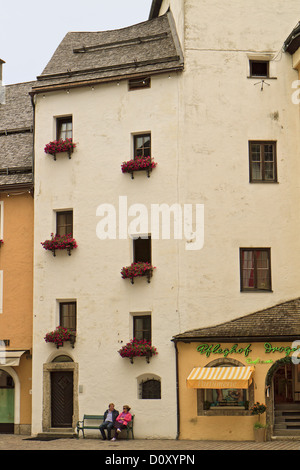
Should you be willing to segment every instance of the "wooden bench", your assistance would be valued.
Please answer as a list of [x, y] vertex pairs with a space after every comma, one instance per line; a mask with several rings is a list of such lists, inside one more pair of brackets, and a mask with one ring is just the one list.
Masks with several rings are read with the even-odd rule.
[[[82, 431], [83, 437], [85, 439], [84, 430], [99, 430], [99, 425], [103, 422], [104, 416], [105, 415], [84, 415], [82, 421], [78, 421], [76, 426], [77, 432], [77, 436], [79, 439], [79, 432]], [[127, 432], [127, 439], [129, 439], [129, 435], [131, 432], [132, 439], [134, 439], [133, 428], [134, 415], [132, 415], [132, 421], [129, 422], [125, 430], [123, 430]], [[99, 421], [96, 424], [95, 421]]]

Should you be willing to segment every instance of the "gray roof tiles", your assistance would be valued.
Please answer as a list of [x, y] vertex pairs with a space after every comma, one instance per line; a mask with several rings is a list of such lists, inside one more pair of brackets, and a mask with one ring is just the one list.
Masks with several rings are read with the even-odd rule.
[[165, 71], [183, 69], [183, 58], [172, 15], [168, 13], [158, 18], [121, 29], [101, 32], [69, 32], [64, 38], [54, 53], [51, 59], [33, 87], [36, 92], [39, 87], [55, 85], [72, 84], [88, 80], [103, 80], [118, 77], [155, 73]]
[[236, 341], [247, 340], [257, 341], [262, 340], [280, 339], [281, 341], [285, 338], [292, 341], [300, 338], [300, 298], [295, 299], [274, 306], [236, 319], [225, 323], [210, 327], [191, 330], [174, 336], [174, 341], [223, 341], [231, 339]]
[[3, 191], [7, 185], [11, 188], [14, 185], [32, 185], [33, 181], [32, 167], [33, 163], [33, 109], [29, 93], [34, 82], [27, 82], [3, 87], [2, 99], [0, 106], [0, 187]]

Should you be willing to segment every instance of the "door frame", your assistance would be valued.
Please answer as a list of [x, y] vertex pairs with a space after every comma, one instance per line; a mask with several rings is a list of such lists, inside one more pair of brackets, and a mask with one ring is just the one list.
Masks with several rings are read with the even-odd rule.
[[51, 362], [43, 365], [43, 405], [42, 426], [43, 432], [49, 432], [53, 429], [58, 430], [55, 428], [51, 428], [51, 371], [73, 371], [73, 416], [72, 429], [75, 430], [76, 424], [79, 420], [78, 401], [78, 364], [74, 362]]
[[18, 427], [20, 424], [20, 381], [18, 376], [16, 372], [12, 367], [6, 366], [0, 366], [0, 369], [5, 371], [6, 372], [13, 378], [14, 384], [14, 433], [19, 432]]

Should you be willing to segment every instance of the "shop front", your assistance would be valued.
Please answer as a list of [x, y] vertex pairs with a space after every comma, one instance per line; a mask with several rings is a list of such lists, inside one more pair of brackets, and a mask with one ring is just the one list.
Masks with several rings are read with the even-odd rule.
[[[258, 421], [265, 431], [266, 440], [276, 436], [300, 436], [300, 312], [298, 299], [293, 301], [213, 327], [190, 331], [173, 337], [176, 349], [178, 382], [178, 438], [183, 439], [206, 440], [254, 440]], [[261, 414], [253, 414], [253, 406], [258, 403], [265, 405], [266, 411]]]

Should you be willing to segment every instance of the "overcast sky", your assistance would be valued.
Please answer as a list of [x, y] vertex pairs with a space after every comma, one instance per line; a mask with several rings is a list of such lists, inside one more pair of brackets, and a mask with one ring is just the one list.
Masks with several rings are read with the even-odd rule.
[[3, 67], [3, 84], [10, 84], [35, 80], [36, 76], [40, 75], [57, 47], [67, 32], [72, 31], [100, 31], [121, 28], [148, 20], [152, 0], [50, 0], [46, 1], [40, 0], [0, 0], [0, 58], [6, 62]]

